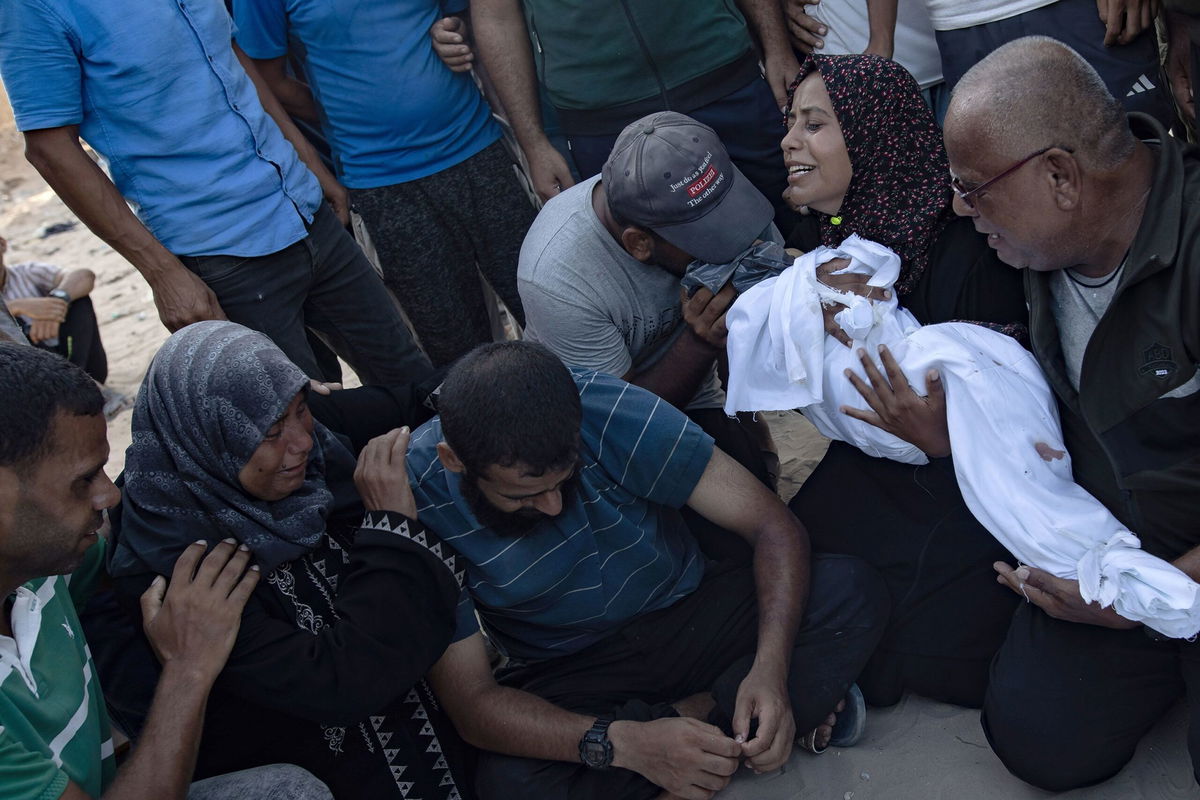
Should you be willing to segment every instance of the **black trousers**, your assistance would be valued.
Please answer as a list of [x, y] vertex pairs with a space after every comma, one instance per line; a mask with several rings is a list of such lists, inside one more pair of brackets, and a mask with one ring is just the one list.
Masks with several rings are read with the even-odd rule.
[[81, 368], [97, 382], [102, 384], [107, 380], [108, 368], [107, 357], [102, 345], [97, 320], [90, 297], [83, 297], [74, 301], [69, 305], [66, 318], [60, 326], [56, 345], [52, 347], [39, 346], [63, 356]]
[[1200, 782], [1200, 704], [1196, 699], [1200, 684], [1200, 650], [1196, 644], [1180, 641], [1152, 642], [1140, 628], [1122, 631], [1055, 620], [1033, 605], [1022, 603], [1015, 615], [1007, 637], [993, 664], [981, 722], [994, 751], [1014, 775], [1045, 790], [1061, 792], [1102, 782], [1116, 774], [1130, 760], [1141, 737], [1186, 693], [1189, 697], [1190, 724], [1188, 742], [1194, 772]]
[[[366, 385], [398, 385], [426, 378], [433, 368], [414, 343], [399, 312], [364, 253], [327, 204], [322, 204], [307, 227], [308, 236], [275, 253], [254, 257], [222, 255], [180, 256], [181, 261], [215, 293], [229, 319], [265, 334], [309, 377], [327, 379], [336, 368], [329, 363], [328, 347], [346, 360]], [[327, 347], [312, 348], [310, 335], [317, 334]]]
[[788, 505], [808, 530], [814, 551], [849, 554], [866, 560], [883, 575], [892, 597], [892, 613], [888, 629], [858, 682], [869, 704], [882, 707], [898, 702], [906, 690], [944, 702], [979, 708], [983, 701], [991, 661], [1004, 640], [1018, 598], [996, 582], [992, 563], [1013, 558], [972, 515], [959, 491], [950, 459], [939, 459], [920, 467], [872, 457], [845, 443], [833, 442], [824, 458]]
[[[507, 669], [497, 676], [502, 684], [526, 690], [568, 710], [616, 719], [644, 721], [678, 715], [669, 703], [710, 690], [718, 703], [709, 721], [729, 731], [738, 686], [752, 665], [757, 635], [757, 600], [751, 567], [738, 564], [712, 565], [696, 591], [669, 608], [647, 614], [625, 625], [619, 632], [575, 654]], [[796, 639], [788, 685], [797, 731], [808, 731], [820, 723], [847, 691], [881, 635], [888, 615], [887, 590], [874, 570], [860, 560], [844, 556], [816, 556], [812, 562], [810, 598]], [[597, 772], [578, 763], [542, 761], [481, 752], [476, 785], [481, 798], [552, 800], [632, 800], [657, 797], [663, 791], [633, 771], [616, 768]]]

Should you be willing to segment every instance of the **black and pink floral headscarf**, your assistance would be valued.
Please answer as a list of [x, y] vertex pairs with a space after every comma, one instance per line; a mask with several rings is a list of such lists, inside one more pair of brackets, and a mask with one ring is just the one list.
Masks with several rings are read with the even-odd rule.
[[837, 216], [841, 224], [832, 224], [832, 216], [813, 211], [819, 218], [822, 243], [834, 248], [853, 233], [885, 245], [899, 254], [903, 268], [895, 288], [901, 296], [912, 290], [928, 264], [933, 242], [953, 216], [948, 163], [937, 121], [924, 101], [915, 79], [898, 63], [873, 55], [808, 55], [788, 92], [789, 109], [798, 84], [816, 69], [821, 74], [843, 133], [854, 175]]

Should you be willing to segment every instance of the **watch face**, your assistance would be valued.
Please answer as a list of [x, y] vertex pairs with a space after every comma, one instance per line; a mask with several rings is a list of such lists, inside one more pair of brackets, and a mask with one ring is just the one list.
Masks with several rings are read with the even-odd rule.
[[581, 747], [583, 759], [588, 766], [597, 767], [607, 766], [606, 753], [606, 748], [602, 743], [596, 742], [585, 742]]

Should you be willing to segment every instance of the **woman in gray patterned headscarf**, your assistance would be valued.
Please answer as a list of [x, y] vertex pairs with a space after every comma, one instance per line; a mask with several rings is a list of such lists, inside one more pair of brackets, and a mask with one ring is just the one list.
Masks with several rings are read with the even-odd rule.
[[[270, 763], [294, 763], [319, 776], [338, 798], [470, 797], [469, 780], [462, 780], [456, 735], [421, 678], [449, 643], [459, 591], [454, 555], [444, 545], [434, 554], [437, 537], [419, 524], [404, 477], [399, 502], [363, 504], [354, 481], [355, 458], [337, 436], [313, 419], [307, 407], [309, 381], [266, 336], [232, 323], [211, 321], [190, 326], [174, 334], [155, 357], [136, 402], [120, 513], [113, 515], [109, 567], [128, 608], [155, 574], [167, 574], [179, 553], [192, 541], [233, 537], [250, 549], [265, 576], [246, 607], [234, 649], [210, 700], [197, 770], [199, 777]], [[403, 453], [407, 432], [403, 431], [366, 445]], [[406, 476], [402, 462], [386, 471]], [[362, 497], [379, 497], [368, 482]]]
[[[132, 552], [153, 571], [165, 575], [188, 541], [233, 537], [250, 548], [264, 574], [314, 549], [325, 534], [326, 522], [336, 505], [325, 474], [349, 479], [355, 462], [347, 448], [320, 423], [309, 421], [311, 450], [292, 456], [304, 463], [296, 475], [297, 488], [285, 497], [270, 502], [247, 493], [238, 476], [291, 405], [306, 392], [310, 381], [265, 335], [232, 323], [204, 322], [189, 326], [170, 338], [156, 355], [137, 399], [132, 418], [132, 443], [126, 455], [124, 533], [112, 567], [124, 573]], [[344, 490], [337, 505], [360, 510], [356, 494]], [[353, 489], [341, 480], [338, 489]]]

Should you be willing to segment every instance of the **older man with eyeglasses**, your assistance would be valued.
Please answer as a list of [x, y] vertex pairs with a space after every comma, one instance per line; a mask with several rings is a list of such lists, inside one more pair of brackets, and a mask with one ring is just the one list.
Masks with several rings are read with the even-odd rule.
[[[1077, 481], [1141, 538], [1145, 550], [1173, 563], [1194, 579], [1200, 577], [1200, 294], [1200, 151], [1173, 140], [1155, 120], [1137, 113], [1126, 116], [1093, 69], [1073, 51], [1052, 39], [1031, 36], [996, 50], [963, 77], [956, 90], [944, 125], [957, 213], [971, 218], [1004, 262], [1025, 270], [1032, 347], [1055, 393]], [[994, 665], [982, 720], [994, 750], [1014, 774], [1047, 790], [1062, 791], [1098, 783], [1116, 774], [1132, 756], [1139, 739], [1176, 701], [1200, 687], [1200, 649], [1192, 642], [1166, 639], [1080, 597], [1077, 584], [1034, 569], [997, 564], [998, 581], [1027, 594]], [[1190, 746], [1194, 766], [1200, 762], [1200, 740], [1193, 737]], [[1200, 721], [1200, 703], [1189, 703], [1193, 729]]]

